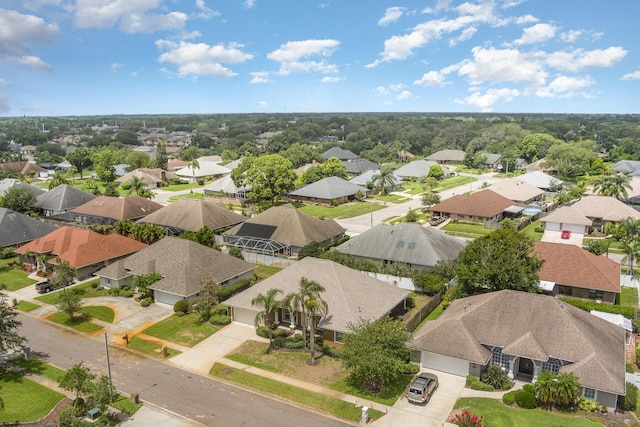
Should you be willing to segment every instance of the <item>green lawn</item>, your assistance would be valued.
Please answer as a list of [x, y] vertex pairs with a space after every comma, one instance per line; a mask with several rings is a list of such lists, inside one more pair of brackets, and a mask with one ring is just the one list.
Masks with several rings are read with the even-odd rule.
[[540, 241], [544, 233], [542, 232], [536, 232], [535, 229], [540, 226], [540, 220], [537, 220], [529, 224], [522, 229], [522, 233], [533, 239], [537, 241]]
[[[87, 298], [103, 296], [109, 295], [106, 289], [102, 289], [100, 290], [92, 288], [93, 283], [99, 283], [99, 278], [91, 281], [69, 288], [81, 293], [81, 298]], [[58, 303], [60, 298], [61, 293], [65, 291], [63, 289], [40, 296], [36, 297], [35, 299], [44, 303], [54, 305]]]
[[[161, 348], [162, 346], [156, 343], [152, 342], [136, 337], [131, 337], [128, 342], [127, 347], [133, 349], [155, 357], [162, 357]], [[181, 353], [180, 351], [167, 347], [168, 357], [172, 357], [177, 355]]]
[[398, 195], [390, 194], [388, 195], [374, 195], [373, 198], [378, 201], [398, 204], [410, 200], [409, 198]]
[[115, 315], [114, 311], [110, 307], [104, 306], [85, 306], [80, 309], [81, 313], [85, 314], [91, 318], [94, 318], [109, 323], [113, 323]]
[[195, 345], [220, 329], [208, 323], [199, 323], [197, 313], [192, 313], [182, 316], [174, 315], [151, 326], [142, 332], [146, 334], [161, 339], [190, 347]]
[[479, 224], [460, 222], [456, 222], [450, 221], [441, 229], [454, 236], [473, 237], [478, 237], [483, 236], [488, 234], [493, 230], [484, 228], [483, 224]]
[[415, 375], [402, 375], [393, 383], [385, 386], [382, 392], [378, 395], [372, 395], [368, 393], [360, 387], [355, 387], [347, 382], [347, 380], [343, 379], [330, 385], [329, 388], [347, 394], [355, 396], [375, 402], [383, 404], [391, 407], [399, 398]]
[[264, 279], [273, 275], [278, 272], [282, 270], [282, 268], [278, 267], [263, 265], [258, 265], [257, 269], [253, 271], [255, 275], [256, 276], [261, 279]]
[[0, 376], [1, 395], [4, 402], [5, 408], [0, 411], [0, 423], [27, 422], [35, 421], [40, 419], [47, 415], [64, 396], [59, 393], [34, 382], [13, 372], [9, 371]]
[[633, 287], [621, 287], [621, 299], [620, 303], [624, 306], [630, 306], [638, 309], [638, 292], [637, 288]]
[[22, 301], [18, 301], [16, 308], [19, 310], [26, 312], [33, 310], [39, 307], [41, 307], [37, 304], [31, 303], [32, 302]]
[[76, 315], [74, 318], [73, 322], [69, 322], [69, 318], [65, 313], [58, 312], [49, 317], [48, 321], [49, 320], [62, 325], [68, 326], [81, 332], [88, 333], [96, 331], [102, 329], [102, 326], [89, 322]]
[[[415, 181], [405, 181], [402, 185], [404, 192], [413, 195], [422, 193], [428, 190], [425, 185], [419, 182]], [[436, 190], [437, 187], [433, 189]]]
[[173, 196], [168, 198], [167, 201], [171, 203], [183, 198], [191, 198], [195, 199], [204, 200], [204, 197], [203, 193], [192, 193], [188, 194], [185, 194]]
[[16, 365], [26, 369], [38, 375], [43, 376], [56, 382], [60, 382], [66, 373], [67, 372], [63, 370], [50, 365], [38, 359], [33, 358], [29, 360], [21, 359], [13, 359], [11, 362]]
[[117, 394], [114, 398], [114, 400], [111, 406], [132, 416], [143, 405], [142, 403], [134, 404], [131, 399], [127, 397], [120, 394]]
[[5, 284], [8, 291], [15, 291], [36, 283], [35, 280], [28, 278], [28, 273], [8, 266], [9, 263], [17, 261], [18, 257], [11, 257], [13, 258], [0, 259], [0, 284]]
[[[233, 382], [255, 389], [307, 406], [343, 419], [354, 421], [359, 421], [361, 414], [361, 409], [357, 407], [352, 403], [348, 402], [322, 394], [313, 392], [274, 380], [228, 367], [228, 366], [217, 363], [211, 369], [210, 374], [224, 379]], [[379, 419], [384, 414], [374, 409], [369, 409], [369, 415], [371, 420]]]
[[595, 427], [603, 425], [577, 416], [560, 414], [556, 412], [551, 412], [541, 409], [525, 409], [508, 407], [498, 400], [489, 398], [461, 398], [456, 403], [454, 408], [460, 408], [466, 410], [475, 415], [483, 416], [482, 422], [488, 426], [493, 427], [511, 427], [515, 426], [522, 427], [558, 426], [569, 427]]
[[365, 202], [350, 202], [334, 207], [329, 207], [318, 205], [304, 205], [298, 208], [303, 213], [321, 218], [349, 218], [372, 212], [373, 211], [384, 208], [384, 204]]
[[186, 183], [182, 184], [178, 184], [170, 185], [166, 187], [162, 187], [158, 189], [160, 190], [173, 192], [178, 191], [183, 191], [185, 190], [201, 188], [201, 186], [196, 183]]
[[469, 185], [473, 182], [477, 181], [477, 178], [470, 177], [466, 176], [456, 176], [454, 177], [448, 178], [440, 182], [437, 188], [438, 191], [441, 191], [460, 186], [465, 185], [465, 184]]

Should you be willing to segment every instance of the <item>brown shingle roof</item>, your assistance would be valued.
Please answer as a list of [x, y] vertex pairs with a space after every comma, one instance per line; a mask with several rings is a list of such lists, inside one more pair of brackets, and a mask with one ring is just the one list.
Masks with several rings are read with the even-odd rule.
[[556, 223], [577, 225], [592, 226], [593, 221], [585, 216], [581, 213], [575, 208], [571, 206], [563, 206], [540, 219], [543, 224], [547, 222]]
[[46, 172], [47, 170], [37, 165], [33, 164], [29, 162], [7, 162], [5, 163], [0, 163], [0, 170], [7, 172], [13, 172], [17, 174], [29, 175], [30, 171], [34, 171], [35, 173]]
[[501, 213], [507, 208], [513, 205], [512, 201], [490, 190], [485, 190], [468, 195], [460, 195], [454, 196], [436, 205], [432, 206], [429, 210], [433, 212], [441, 212], [449, 214], [464, 215], [486, 218], [490, 218]]
[[148, 246], [147, 245], [130, 238], [116, 234], [103, 235], [93, 231], [68, 226], [64, 226], [48, 234], [24, 245], [17, 249], [16, 253], [23, 254], [29, 250], [41, 254], [50, 254], [53, 258], [47, 262], [55, 263], [55, 256], [59, 256], [63, 261], [67, 261], [73, 268], [79, 268], [131, 254]]
[[117, 197], [101, 196], [74, 209], [70, 212], [93, 216], [113, 219], [117, 221], [130, 219], [132, 220], [140, 218], [161, 209], [163, 205], [135, 195], [127, 197]]
[[516, 178], [509, 178], [498, 181], [489, 187], [490, 190], [506, 198], [515, 202], [525, 202], [540, 196], [544, 193], [544, 191], [528, 183]]
[[573, 204], [572, 206], [584, 215], [590, 218], [601, 218], [607, 221], [620, 221], [629, 217], [636, 219], [640, 219], [640, 212], [627, 205], [614, 197], [602, 196], [586, 196]]
[[213, 230], [216, 230], [243, 222], [246, 218], [241, 215], [234, 212], [221, 203], [211, 203], [202, 201], [197, 199], [184, 198], [178, 200], [143, 218], [137, 221], [139, 223], [149, 223], [164, 226], [173, 227], [182, 230], [197, 231], [206, 225]]
[[534, 250], [538, 252], [545, 261], [538, 275], [541, 280], [553, 282], [561, 285], [565, 285], [588, 289], [593, 289], [620, 293], [620, 264], [603, 256], [597, 256], [578, 246], [546, 242], [535, 242]]

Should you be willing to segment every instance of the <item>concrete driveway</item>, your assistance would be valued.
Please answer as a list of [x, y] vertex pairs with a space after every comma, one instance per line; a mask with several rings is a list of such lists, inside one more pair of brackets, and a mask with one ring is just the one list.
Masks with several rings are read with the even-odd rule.
[[584, 239], [584, 234], [578, 233], [571, 233], [570, 238], [568, 239], [562, 239], [561, 237], [562, 231], [555, 231], [545, 230], [545, 231], [541, 239], [542, 242], [547, 242], [574, 245], [581, 247]]
[[465, 385], [465, 378], [447, 373], [427, 369], [423, 369], [423, 372], [429, 372], [438, 376], [439, 382], [439, 386], [428, 403], [422, 405], [410, 403], [406, 398], [402, 397], [395, 403], [388, 414], [373, 423], [377, 427], [392, 427], [425, 426], [441, 427], [444, 425], [450, 425], [446, 421], [453, 408], [456, 401], [461, 395]]

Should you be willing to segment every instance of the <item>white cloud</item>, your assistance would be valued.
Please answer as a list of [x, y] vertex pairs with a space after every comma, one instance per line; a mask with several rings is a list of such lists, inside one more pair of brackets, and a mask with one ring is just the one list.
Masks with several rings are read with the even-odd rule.
[[205, 0], [196, 0], [196, 6], [200, 11], [201, 12], [196, 15], [200, 18], [204, 19], [208, 19], [212, 17], [213, 16], [219, 16], [221, 15], [219, 11], [211, 9], [212, 8], [207, 7], [204, 1]]
[[412, 95], [412, 93], [408, 91], [405, 90], [403, 91], [397, 95], [396, 99], [399, 100], [407, 99], [411, 97]]
[[321, 80], [322, 83], [336, 83], [341, 81], [342, 80], [340, 77], [334, 76], [325, 76], [327, 77], [323, 77]]
[[125, 66], [124, 65], [124, 64], [119, 63], [115, 62], [113, 64], [112, 62], [111, 68], [110, 66], [112, 72], [116, 72], [119, 69]]
[[274, 82], [269, 78], [270, 74], [269, 72], [253, 72], [251, 73], [252, 77], [250, 84], [266, 83]]
[[586, 51], [582, 49], [578, 49], [571, 51], [561, 51], [550, 53], [545, 60], [546, 64], [563, 71], [578, 71], [588, 67], [602, 67], [607, 68], [614, 65], [625, 57], [628, 52], [621, 47], [610, 47], [601, 51], [600, 49], [590, 51]]
[[518, 82], [534, 86], [544, 85], [548, 74], [538, 52], [524, 53], [516, 49], [501, 49], [476, 47], [472, 49], [473, 55], [473, 60], [466, 60], [461, 63], [458, 71], [460, 75], [467, 76], [472, 84], [480, 84], [486, 82], [496, 83], [505, 82]]
[[186, 14], [179, 12], [171, 12], [165, 15], [159, 14], [140, 15], [136, 14], [125, 15], [120, 22], [120, 29], [129, 33], [152, 33], [158, 31], [159, 29], [166, 30], [178, 30], [183, 28], [187, 20]]
[[74, 21], [76, 28], [107, 28], [119, 25], [121, 30], [132, 33], [150, 33], [158, 31], [182, 29], [188, 19], [186, 14], [175, 11], [167, 13], [148, 13], [161, 7], [161, 0], [77, 0]]
[[254, 7], [255, 7], [256, 1], [257, 0], [245, 0], [243, 4], [245, 8], [250, 9]]
[[419, 86], [441, 86], [446, 84], [446, 75], [438, 71], [430, 71], [422, 75], [420, 79], [414, 81], [413, 84]]
[[23, 65], [38, 69], [45, 71], [51, 71], [52, 69], [51, 65], [45, 62], [38, 57], [30, 55], [25, 55], [23, 56], [7, 56], [4, 58], [6, 62], [20, 64], [18, 65]]
[[22, 65], [46, 71], [50, 71], [52, 67], [40, 58], [31, 54], [31, 46], [35, 44], [48, 44], [60, 34], [57, 25], [45, 22], [42, 18], [32, 15], [22, 14], [12, 10], [0, 9], [0, 62], [5, 62]]
[[640, 70], [630, 73], [624, 74], [621, 79], [624, 80], [640, 80]]
[[577, 95], [576, 91], [578, 91], [594, 84], [595, 82], [589, 77], [579, 77], [559, 76], [552, 81], [549, 85], [536, 91], [536, 95], [540, 97], [552, 98], [556, 98], [560, 97], [565, 98], [571, 97]]
[[133, 77], [137, 77], [138, 73], [137, 71], [134, 71], [130, 73], [130, 76]]
[[183, 41], [178, 43], [166, 40], [159, 40], [155, 42], [159, 49], [167, 51], [160, 55], [159, 62], [172, 64], [178, 67], [178, 75], [182, 77], [188, 76], [211, 75], [220, 78], [229, 78], [237, 74], [221, 64], [238, 64], [252, 59], [253, 55], [240, 51], [241, 45], [232, 43], [226, 46], [224, 44], [212, 45], [208, 45], [204, 43], [192, 43]]
[[389, 93], [389, 91], [383, 86], [379, 86], [374, 89], [374, 90], [377, 94], [384, 95], [390, 94]]
[[538, 22], [538, 19], [531, 15], [524, 15], [526, 16], [522, 16], [515, 18], [514, 22], [517, 24], [521, 25], [533, 23]]
[[323, 40], [313, 40], [296, 41], [289, 42], [283, 45], [278, 49], [269, 53], [266, 57], [280, 63], [280, 69], [278, 73], [282, 75], [287, 75], [293, 72], [311, 72], [316, 71], [324, 74], [333, 73], [337, 73], [338, 69], [336, 65], [327, 63], [323, 59], [319, 61], [302, 61], [305, 59], [318, 56], [324, 58], [331, 56], [340, 44], [340, 41], [327, 39]]
[[519, 91], [515, 89], [502, 88], [500, 89], [492, 88], [487, 90], [484, 94], [478, 91], [473, 93], [462, 101], [456, 101], [463, 104], [475, 106], [479, 108], [484, 112], [488, 112], [493, 111], [493, 105], [501, 101], [510, 102], [515, 97], [520, 95]]
[[584, 35], [584, 31], [582, 30], [569, 30], [571, 31], [564, 32], [560, 34], [560, 40], [567, 43], [573, 43], [578, 40], [578, 39]]
[[396, 21], [401, 18], [406, 8], [400, 7], [390, 7], [386, 9], [385, 14], [378, 22], [378, 25], [385, 26]]
[[24, 7], [29, 10], [38, 10], [46, 6], [55, 6], [60, 5], [61, 1], [62, 0], [29, 0], [24, 2]]
[[401, 84], [393, 84], [389, 85], [389, 89], [392, 91], [396, 92], [400, 91], [406, 87], [405, 85], [400, 83]]
[[525, 29], [524, 28], [522, 37], [514, 41], [514, 43], [519, 45], [526, 44], [530, 44], [543, 42], [553, 38], [555, 35], [557, 29], [555, 26], [548, 24], [540, 23]]
[[449, 47], [453, 47], [459, 43], [471, 39], [476, 32], [477, 32], [477, 28], [473, 27], [470, 27], [463, 30], [458, 37], [451, 38], [449, 41]]

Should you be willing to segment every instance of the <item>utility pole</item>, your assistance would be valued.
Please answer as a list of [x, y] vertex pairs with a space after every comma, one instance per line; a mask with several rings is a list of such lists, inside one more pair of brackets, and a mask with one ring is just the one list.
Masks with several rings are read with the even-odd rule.
[[109, 380], [109, 388], [110, 402], [113, 403], [113, 395], [112, 390], [113, 388], [111, 371], [110, 367], [109, 350], [107, 333], [106, 332], [104, 333], [105, 343], [106, 355], [107, 369]]

